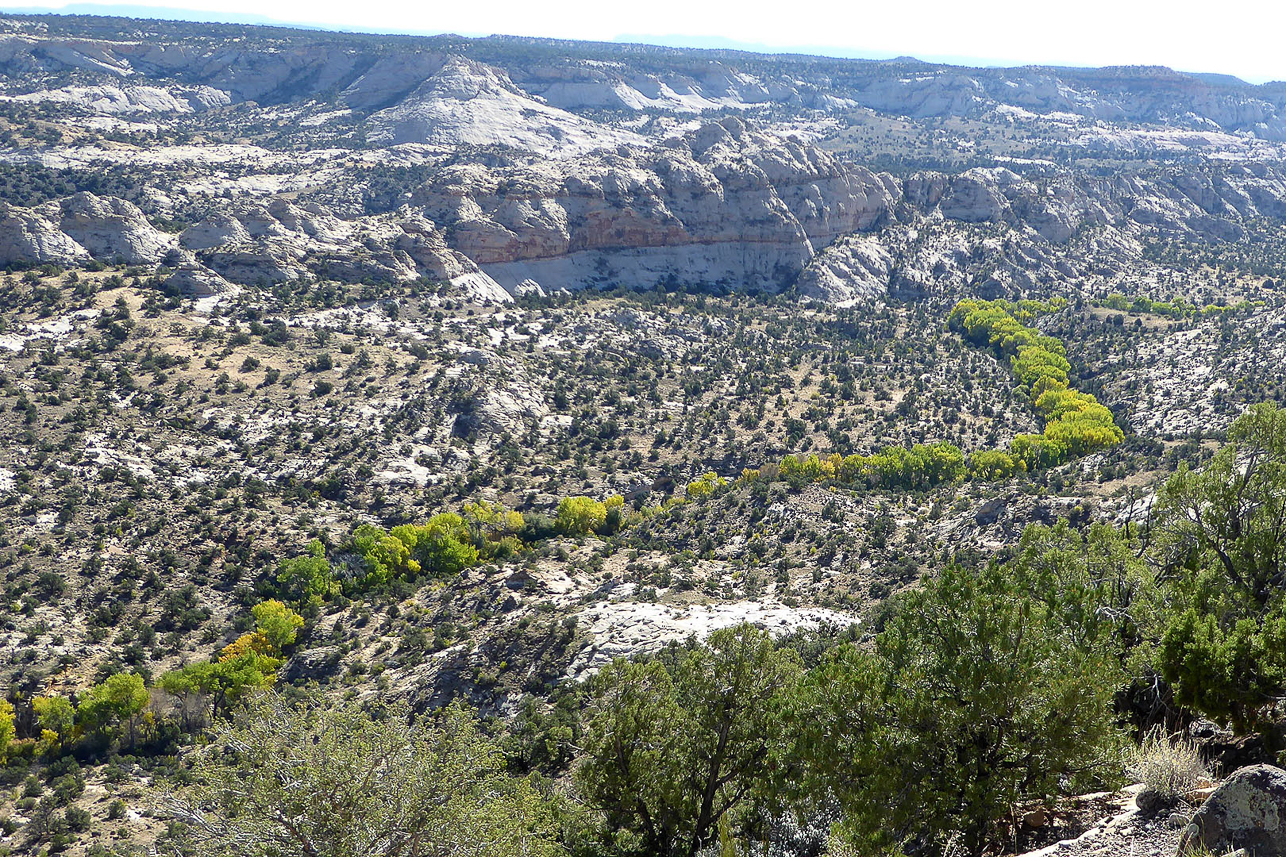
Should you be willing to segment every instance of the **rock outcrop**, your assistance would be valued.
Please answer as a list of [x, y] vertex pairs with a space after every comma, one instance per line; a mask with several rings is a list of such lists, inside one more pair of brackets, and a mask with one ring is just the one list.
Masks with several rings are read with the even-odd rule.
[[248, 202], [216, 212], [185, 230], [180, 237], [180, 245], [228, 281], [248, 285], [293, 281], [309, 275], [349, 282], [368, 280], [407, 281], [422, 277], [450, 282], [477, 300], [508, 300], [510, 296], [464, 256], [450, 248], [434, 223], [417, 214], [405, 211], [386, 216], [343, 220], [315, 203], [297, 205], [281, 198], [264, 203]]
[[235, 291], [237, 286], [291, 281], [310, 275], [346, 282], [407, 281], [422, 277], [450, 283], [461, 296], [480, 301], [509, 301], [511, 296], [467, 257], [449, 246], [438, 227], [418, 213], [403, 211], [383, 216], [345, 220], [314, 204], [297, 205], [281, 198], [264, 203], [246, 202], [213, 213], [176, 236], [158, 231], [134, 204], [118, 198], [80, 193], [30, 209], [0, 203], [0, 265], [19, 266], [53, 263], [68, 267], [89, 262], [166, 265], [174, 270], [167, 283], [198, 297]]
[[896, 193], [893, 184], [860, 167], [849, 166], [797, 140], [763, 132], [732, 118], [706, 125], [659, 148], [624, 148], [605, 155], [495, 169], [476, 164], [448, 168], [414, 192], [411, 202], [446, 229], [454, 246], [510, 291], [529, 280], [549, 289], [619, 284], [646, 288], [666, 279], [775, 291], [791, 283], [819, 248], [846, 233], [870, 228], [888, 217]]
[[856, 235], [847, 237], [826, 248], [811, 261], [798, 278], [796, 286], [800, 296], [842, 306], [869, 301], [887, 295], [894, 266], [894, 261], [887, 247], [874, 236]]
[[181, 294], [199, 298], [221, 295], [234, 295], [240, 291], [239, 287], [230, 283], [221, 276], [193, 260], [186, 260], [165, 280], [165, 285], [170, 288], [176, 288]]
[[16, 102], [42, 102], [76, 107], [101, 115], [118, 115], [160, 113], [190, 114], [228, 105], [231, 100], [228, 92], [205, 86], [192, 87], [120, 86], [102, 85], [98, 86], [71, 86], [50, 90], [42, 90], [13, 97]]
[[1183, 834], [1178, 847], [1179, 857], [1200, 853], [1223, 854], [1243, 848], [1250, 857], [1281, 857], [1286, 854], [1286, 771], [1270, 765], [1255, 765], [1237, 770], [1215, 791], [1197, 811]]
[[839, 304], [948, 295], [1052, 294], [1088, 277], [1122, 275], [1140, 264], [1149, 234], [1213, 242], [1234, 239], [1256, 219], [1286, 217], [1286, 174], [1265, 166], [1245, 166], [1143, 177], [1023, 176], [1003, 168], [972, 169], [957, 175], [919, 173], [900, 180], [847, 164], [801, 141], [726, 118], [654, 147], [629, 146], [570, 159], [495, 159], [445, 165], [398, 199], [399, 208], [370, 216], [346, 202], [293, 201], [283, 196], [249, 196], [215, 209], [177, 236], [156, 230], [136, 204], [83, 192], [30, 209], [4, 207], [0, 262], [7, 265], [105, 263], [158, 264], [187, 269], [182, 289], [199, 295], [224, 289], [216, 279], [251, 286], [315, 277], [346, 282], [432, 280], [449, 282], [468, 298], [505, 301], [522, 292], [620, 285], [639, 288], [678, 282], [747, 291], [776, 291], [794, 284], [802, 297]]
[[[1286, 177], [1265, 167], [1232, 167], [1207, 175], [1096, 177], [1063, 174], [1033, 179], [1003, 168], [977, 168], [955, 175], [922, 172], [900, 181], [844, 163], [796, 139], [767, 133], [730, 117], [651, 148], [628, 147], [570, 160], [491, 166], [475, 163], [448, 167], [413, 192], [410, 203], [447, 230], [452, 247], [473, 260], [510, 292], [527, 282], [549, 289], [620, 285], [645, 288], [670, 280], [771, 292], [795, 283], [804, 297], [849, 304], [889, 293], [911, 298], [969, 288], [998, 296], [1082, 276], [1087, 258], [1103, 269], [1125, 267], [1140, 258], [1139, 236], [1151, 232], [1177, 238], [1219, 241], [1239, 238], [1243, 220], [1276, 215], [1286, 203]], [[993, 225], [1012, 229], [982, 239], [942, 224]], [[860, 234], [890, 223], [898, 227], [875, 236]], [[925, 242], [923, 234], [949, 232], [942, 241]]]
[[89, 253], [73, 239], [59, 230], [50, 220], [38, 212], [5, 204], [0, 204], [0, 265], [42, 264], [46, 263], [73, 264], [91, 259]]
[[368, 140], [378, 145], [421, 143], [449, 146], [465, 144], [477, 146], [498, 145], [555, 155], [573, 155], [627, 143], [637, 144], [643, 141], [637, 134], [604, 126], [548, 105], [517, 89], [501, 71], [458, 57], [446, 57], [440, 68], [397, 104], [375, 113], [369, 120]]
[[109, 262], [122, 261], [129, 264], [154, 264], [159, 262], [176, 246], [174, 237], [156, 230], [139, 209], [128, 201], [111, 197], [98, 197], [85, 191], [59, 201], [56, 208], [60, 230], [74, 240], [96, 259]]
[[669, 643], [693, 637], [704, 638], [714, 631], [744, 623], [750, 623], [776, 636], [803, 629], [814, 629], [826, 626], [841, 628], [857, 624], [859, 616], [823, 608], [797, 608], [775, 603], [744, 601], [713, 605], [678, 607], [656, 603], [632, 601], [624, 598], [634, 587], [628, 583], [617, 597], [598, 601], [574, 614], [594, 642], [582, 650], [568, 667], [567, 678], [583, 681], [616, 658], [654, 652]]
[[1210, 241], [1238, 240], [1244, 233], [1238, 221], [1260, 217], [1279, 217], [1286, 213], [1286, 178], [1278, 170], [1262, 166], [1232, 167], [1217, 171], [1177, 171], [1172, 174], [1130, 175], [1108, 178], [1062, 174], [1046, 177], [1024, 177], [1004, 168], [974, 168], [953, 176], [940, 173], [920, 173], [905, 180], [902, 192], [907, 203], [926, 213], [938, 212], [945, 219], [968, 223], [1003, 223], [1026, 226], [1053, 243], [1066, 242], [1086, 228], [1130, 222], [1176, 238], [1193, 238]]
[[510, 371], [504, 374], [497, 374], [497, 355], [487, 350], [479, 349], [461, 354], [461, 364], [472, 364], [476, 369], [453, 379], [450, 401], [446, 416], [448, 433], [456, 437], [469, 438], [488, 443], [505, 434], [516, 435], [532, 427], [549, 414], [549, 408], [539, 387], [522, 373]]

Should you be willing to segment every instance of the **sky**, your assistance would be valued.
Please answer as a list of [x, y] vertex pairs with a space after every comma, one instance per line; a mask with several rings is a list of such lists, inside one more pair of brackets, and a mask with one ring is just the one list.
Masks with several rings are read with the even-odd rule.
[[1059, 4], [1029, 0], [794, 0], [765, 3], [754, 0], [646, 0], [637, 3], [614, 0], [420, 0], [130, 0], [130, 5], [81, 0], [22, 0], [0, 6], [0, 11], [57, 11], [241, 22], [281, 23], [337, 29], [424, 34], [511, 35], [774, 50], [876, 58], [912, 56], [931, 61], [986, 65], [1165, 65], [1183, 71], [1230, 74], [1254, 83], [1286, 79], [1286, 51], [1280, 46], [1286, 27], [1286, 4], [1275, 0], [1226, 0], [1198, 5], [1185, 0], [1073, 0]]

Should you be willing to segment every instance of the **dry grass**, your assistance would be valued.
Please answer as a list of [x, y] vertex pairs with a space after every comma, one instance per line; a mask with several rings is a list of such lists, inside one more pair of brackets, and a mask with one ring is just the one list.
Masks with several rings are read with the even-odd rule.
[[1182, 797], [1200, 786], [1202, 778], [1208, 773], [1196, 744], [1189, 738], [1179, 735], [1168, 735], [1158, 727], [1150, 731], [1144, 738], [1140, 746], [1131, 751], [1126, 763], [1127, 772], [1138, 779], [1146, 789], [1164, 797]]

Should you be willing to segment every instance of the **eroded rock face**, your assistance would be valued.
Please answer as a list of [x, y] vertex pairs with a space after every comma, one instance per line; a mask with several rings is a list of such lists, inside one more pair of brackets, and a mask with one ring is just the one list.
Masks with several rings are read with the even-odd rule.
[[89, 253], [73, 239], [59, 230], [49, 219], [34, 211], [0, 203], [0, 265], [42, 264], [50, 262], [69, 264], [89, 260]]
[[888, 250], [876, 237], [857, 235], [844, 238], [824, 250], [804, 269], [796, 283], [800, 296], [838, 305], [847, 305], [877, 299], [887, 294], [894, 263]]
[[[1265, 167], [1230, 167], [1217, 174], [1158, 177], [1021, 176], [1004, 168], [973, 169], [956, 176], [924, 172], [899, 180], [847, 164], [804, 143], [727, 118], [651, 147], [626, 147], [573, 159], [495, 159], [446, 166], [410, 193], [400, 209], [367, 215], [335, 203], [255, 196], [229, 203], [175, 236], [157, 230], [131, 201], [82, 193], [33, 208], [1, 208], [0, 263], [12, 265], [89, 262], [202, 266], [232, 284], [250, 286], [316, 277], [346, 282], [432, 280], [451, 282], [465, 297], [500, 302], [522, 292], [622, 285], [641, 289], [675, 281], [747, 291], [776, 291], [794, 284], [803, 298], [839, 304], [972, 293], [986, 298], [1053, 290], [1091, 275], [1113, 276], [1140, 262], [1145, 236], [1156, 233], [1215, 241], [1237, 236], [1248, 219], [1286, 214], [1286, 175]], [[205, 282], [184, 282], [185, 291], [201, 295], [223, 287], [195, 268]]]
[[347, 282], [413, 280], [420, 277], [449, 282], [473, 300], [506, 302], [511, 296], [465, 255], [449, 247], [440, 229], [420, 214], [404, 210], [392, 214], [346, 220], [315, 204], [298, 205], [283, 199], [244, 202], [213, 213], [176, 236], [154, 229], [140, 209], [126, 200], [80, 193], [33, 209], [0, 204], [0, 265], [79, 264], [95, 260], [106, 263], [164, 264], [175, 270], [172, 281], [188, 294], [199, 296], [232, 292], [237, 286], [292, 281], [309, 274]]
[[368, 140], [378, 145], [425, 143], [440, 145], [499, 145], [556, 155], [572, 155], [625, 143], [642, 143], [637, 134], [603, 126], [539, 101], [517, 88], [502, 71], [459, 57], [445, 57], [440, 67], [399, 103], [371, 116]]
[[1021, 181], [1020, 177], [1005, 169], [988, 170], [974, 169], [956, 177], [949, 183], [946, 193], [939, 203], [943, 215], [948, 219], [969, 222], [997, 222], [1002, 220], [1010, 205], [1004, 194], [1005, 189]]
[[154, 264], [160, 262], [175, 245], [174, 238], [155, 229], [139, 209], [128, 201], [112, 197], [99, 197], [82, 191], [57, 203], [60, 230], [88, 251], [94, 258], [104, 261], [120, 260], [130, 264]]
[[298, 653], [292, 657], [283, 665], [280, 675], [286, 681], [295, 681], [303, 679], [321, 680], [334, 673], [338, 668], [341, 656], [339, 650], [333, 646], [322, 646]]
[[213, 271], [192, 260], [186, 260], [166, 279], [166, 285], [176, 287], [185, 295], [201, 298], [217, 295], [232, 295], [239, 291], [238, 287], [230, 283]]
[[1144, 177], [1134, 176], [1106, 178], [1064, 175], [1031, 179], [1002, 168], [974, 168], [954, 176], [937, 173], [920, 173], [903, 181], [903, 199], [925, 213], [938, 212], [944, 219], [969, 223], [1002, 223], [1027, 226], [1049, 242], [1062, 243], [1076, 236], [1083, 228], [1130, 222], [1175, 237], [1215, 241], [1238, 240], [1245, 233], [1238, 220], [1260, 217], [1278, 217], [1286, 212], [1286, 177], [1268, 166], [1237, 166], [1218, 173]]
[[1224, 854], [1239, 849], [1245, 849], [1251, 857], [1281, 857], [1286, 854], [1286, 771], [1270, 765], [1257, 765], [1238, 769], [1223, 785], [1219, 786], [1195, 814], [1178, 846], [1178, 857], [1185, 857], [1201, 850], [1214, 854]]
[[228, 105], [231, 99], [227, 92], [203, 85], [191, 88], [144, 86], [119, 87], [110, 85], [93, 86], [71, 86], [50, 90], [43, 90], [15, 97], [16, 102], [43, 102], [70, 105], [103, 115], [165, 113], [190, 114]]
[[[1273, 215], [1286, 204], [1286, 180], [1271, 168], [1237, 167], [1203, 177], [1022, 176], [1006, 168], [975, 168], [956, 175], [923, 172], [901, 181], [848, 164], [796, 139], [762, 131], [735, 118], [726, 118], [650, 147], [626, 147], [569, 160], [500, 165], [473, 162], [449, 167], [413, 192], [410, 203], [447, 230], [451, 244], [511, 292], [528, 282], [549, 289], [621, 285], [646, 289], [668, 279], [771, 292], [795, 283], [803, 296], [834, 303], [855, 303], [890, 293], [910, 299], [969, 286], [992, 298], [1082, 275], [1077, 261], [1093, 257], [1104, 266], [1125, 264], [1138, 256], [1137, 235], [1153, 231], [1179, 238], [1222, 241], [1241, 235], [1240, 219]], [[943, 222], [1011, 227], [1013, 240], [966, 238], [967, 230], [944, 242], [924, 243], [909, 233]], [[901, 226], [906, 237], [870, 230], [890, 224]]]
[[297, 205], [280, 198], [265, 203], [249, 202], [213, 214], [182, 232], [180, 245], [228, 281], [247, 285], [292, 281], [311, 274], [354, 283], [368, 278], [385, 281], [408, 281], [421, 276], [453, 283], [478, 300], [508, 300], [508, 294], [481, 272], [472, 261], [449, 247], [435, 224], [416, 213], [403, 211], [392, 215], [344, 220], [316, 204]]
[[742, 288], [775, 291], [791, 283], [818, 249], [850, 231], [867, 230], [887, 217], [895, 198], [894, 186], [862, 168], [847, 165], [805, 143], [752, 129], [733, 117], [652, 148], [627, 148], [564, 162], [547, 162], [500, 169], [473, 164], [447, 169], [413, 193], [412, 202], [451, 233], [453, 245], [509, 290], [529, 280], [549, 289], [618, 284], [647, 288], [666, 278], [709, 283], [727, 282]]

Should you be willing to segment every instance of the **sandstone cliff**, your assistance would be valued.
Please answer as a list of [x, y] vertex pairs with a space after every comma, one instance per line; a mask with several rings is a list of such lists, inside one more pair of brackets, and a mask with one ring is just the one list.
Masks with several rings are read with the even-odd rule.
[[549, 288], [574, 288], [592, 285], [654, 286], [659, 280], [674, 279], [774, 291], [791, 283], [818, 248], [849, 232], [868, 229], [886, 219], [895, 200], [896, 184], [795, 140], [765, 133], [732, 118], [703, 127], [655, 148], [624, 148], [567, 162], [550, 162], [493, 169], [473, 163], [447, 169], [414, 192], [410, 203], [444, 226], [453, 245], [509, 290], [528, 280]]

